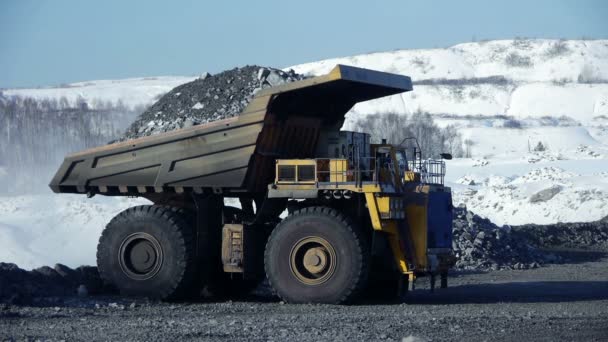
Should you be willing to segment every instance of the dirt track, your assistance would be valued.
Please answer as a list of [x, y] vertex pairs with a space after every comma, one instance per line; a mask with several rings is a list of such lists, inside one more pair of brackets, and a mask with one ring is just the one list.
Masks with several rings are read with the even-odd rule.
[[579, 262], [561, 265], [553, 265], [531, 270], [513, 270], [484, 273], [457, 273], [451, 279], [451, 288], [430, 293], [424, 286], [427, 281], [421, 281], [408, 304], [371, 302], [348, 306], [280, 304], [276, 298], [252, 298], [246, 302], [192, 303], [182, 304], [149, 302], [116, 297], [60, 298], [48, 298], [42, 306], [5, 306], [0, 308], [0, 339], [103, 340], [183, 340], [192, 339], [237, 341], [242, 340], [278, 341], [295, 340], [330, 340], [335, 341], [372, 340], [441, 340], [543, 340], [547, 341], [566, 340], [608, 340], [608, 256], [604, 253], [580, 252], [569, 254], [576, 256]]

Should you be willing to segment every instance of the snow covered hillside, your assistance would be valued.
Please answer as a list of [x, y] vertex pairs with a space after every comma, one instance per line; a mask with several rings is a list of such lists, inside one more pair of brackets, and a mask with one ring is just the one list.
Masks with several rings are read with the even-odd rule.
[[608, 79], [608, 40], [564, 40], [542, 39], [517, 39], [515, 40], [497, 40], [459, 44], [448, 48], [412, 50], [398, 50], [330, 59], [293, 66], [295, 72], [314, 75], [326, 73], [337, 64], [353, 65], [396, 73], [407, 73], [413, 80], [436, 79], [467, 79], [503, 75], [511, 80], [530, 82], [548, 82], [565, 80], [571, 82], [577, 82], [582, 72], [586, 78], [594, 74], [596, 79]]
[[331, 59], [291, 67], [297, 72], [312, 75], [324, 74], [336, 64], [345, 64], [409, 75], [414, 80], [414, 91], [356, 105], [347, 116], [346, 130], [364, 115], [389, 112], [408, 115], [416, 112], [431, 113], [440, 126], [455, 125], [467, 143], [466, 149], [471, 158], [459, 158], [448, 162], [447, 182], [454, 190], [456, 204], [461, 204], [498, 224], [553, 223], [597, 220], [608, 215], [608, 40], [503, 40], [461, 44], [445, 49], [419, 50], [403, 50]]
[[147, 107], [163, 95], [175, 87], [184, 83], [192, 81], [196, 77], [174, 77], [167, 76], [161, 77], [132, 78], [117, 80], [101, 80], [73, 83], [52, 87], [5, 89], [0, 89], [5, 96], [12, 97], [32, 98], [37, 100], [52, 99], [58, 100], [62, 98], [66, 99], [69, 105], [74, 106], [79, 102], [86, 102], [89, 108], [96, 108], [101, 105], [121, 103], [128, 108]]
[[446, 49], [416, 50], [402, 50], [339, 58], [299, 65], [291, 67], [297, 72], [312, 75], [325, 74], [336, 64], [344, 64], [409, 75], [415, 83], [414, 91], [360, 104], [352, 110], [350, 117], [386, 111], [410, 114], [417, 111], [439, 114], [470, 115], [508, 115], [516, 118], [569, 116], [583, 123], [596, 123], [597, 117], [608, 116], [608, 40], [579, 41], [539, 40], [501, 40], [485, 42], [460, 44]]
[[[295, 72], [313, 75], [325, 73], [338, 63], [409, 75], [415, 81], [413, 92], [359, 104], [348, 114], [344, 129], [350, 129], [358, 119], [369, 114], [391, 112], [407, 115], [418, 112], [430, 113], [440, 126], [455, 125], [463, 136], [467, 157], [449, 161], [446, 182], [453, 188], [455, 204], [460, 204], [500, 225], [509, 224], [591, 221], [608, 215], [608, 40], [532, 40], [518, 39], [460, 44], [446, 49], [400, 50], [339, 58], [293, 66]], [[46, 186], [55, 167], [28, 174], [26, 166], [18, 173], [28, 175], [23, 181], [30, 183], [37, 180], [42, 184], [35, 195], [8, 194], [5, 187], [14, 186], [15, 170], [6, 167], [2, 155], [15, 149], [2, 145], [0, 141], [0, 261], [16, 262], [27, 268], [61, 261], [72, 266], [94, 263], [96, 242], [105, 223], [119, 211], [142, 201], [128, 199], [61, 195], [52, 195]], [[78, 132], [77, 121], [67, 118], [60, 126], [70, 125], [69, 133], [56, 127], [43, 136], [63, 135], [57, 143], [40, 142], [30, 137], [25, 142], [38, 149], [51, 148], [46, 165], [56, 165], [65, 150], [79, 148], [106, 141], [127, 123], [102, 122], [106, 112], [121, 120], [133, 117], [133, 113], [118, 113], [114, 106], [108, 109], [108, 102], [132, 109], [149, 106], [160, 96], [179, 84], [191, 81], [194, 77], [159, 77], [108, 81], [80, 82], [61, 87], [30, 89], [5, 89], [0, 91], [0, 102], [17, 97], [59, 102], [59, 108], [68, 113], [60, 98], [71, 108], [86, 103], [88, 120], [82, 128], [92, 127], [100, 130], [93, 137]], [[31, 137], [40, 136], [49, 123], [39, 124], [29, 119], [25, 125], [16, 126], [6, 132], [19, 132]], [[4, 113], [0, 112], [0, 134], [5, 134], [1, 125]], [[14, 157], [22, 160], [28, 156], [18, 152]]]

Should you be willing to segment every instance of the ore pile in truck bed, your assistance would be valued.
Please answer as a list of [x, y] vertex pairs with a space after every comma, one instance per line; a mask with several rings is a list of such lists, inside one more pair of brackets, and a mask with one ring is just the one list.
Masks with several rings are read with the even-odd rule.
[[269, 87], [304, 79], [304, 76], [297, 74], [292, 70], [286, 72], [278, 69], [256, 66], [246, 66], [221, 72], [215, 75], [204, 74], [194, 81], [178, 86], [163, 96], [136, 119], [119, 140], [126, 140], [160, 133], [237, 116], [247, 105], [257, 91]]

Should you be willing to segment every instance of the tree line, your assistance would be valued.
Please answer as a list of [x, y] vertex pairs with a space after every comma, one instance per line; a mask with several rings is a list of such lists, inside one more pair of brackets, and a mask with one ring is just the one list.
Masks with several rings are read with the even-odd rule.
[[[465, 156], [465, 149], [467, 141], [463, 141], [462, 137], [455, 125], [449, 125], [445, 127], [441, 127], [437, 125], [429, 113], [417, 112], [411, 115], [391, 113], [384, 113], [368, 115], [355, 121], [354, 126], [354, 130], [371, 134], [373, 143], [379, 143], [382, 139], [386, 139], [388, 143], [395, 144], [400, 144], [407, 138], [412, 137], [416, 139], [422, 152], [422, 158], [439, 158], [439, 153], [450, 153], [455, 157], [461, 157]], [[414, 141], [408, 140], [406, 147], [409, 149]]]
[[7, 97], [0, 94], [0, 167], [5, 169], [6, 173], [0, 180], [0, 193], [38, 192], [49, 190], [46, 186], [66, 154], [107, 143], [120, 135], [142, 109], [126, 107], [122, 102], [115, 103], [98, 101], [92, 106], [81, 98], [71, 104], [64, 96], [58, 99], [37, 99], [26, 97]]

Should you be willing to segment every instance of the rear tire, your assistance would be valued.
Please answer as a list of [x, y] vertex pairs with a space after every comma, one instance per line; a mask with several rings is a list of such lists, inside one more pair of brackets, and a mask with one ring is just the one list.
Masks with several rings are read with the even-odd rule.
[[343, 303], [353, 300], [366, 285], [369, 269], [369, 242], [367, 237], [343, 215], [333, 209], [325, 207], [310, 207], [296, 211], [280, 223], [273, 231], [267, 243], [265, 253], [265, 269], [270, 284], [277, 294], [285, 301], [295, 303]]
[[110, 221], [103, 233], [98, 244], [97, 257], [98, 270], [102, 279], [120, 290], [122, 295], [141, 296], [165, 300], [181, 299], [190, 296], [196, 277], [196, 256], [193, 229], [182, 212], [178, 209], [164, 206], [146, 205], [130, 208], [122, 212]]

